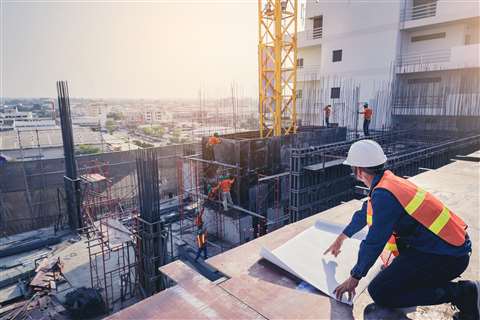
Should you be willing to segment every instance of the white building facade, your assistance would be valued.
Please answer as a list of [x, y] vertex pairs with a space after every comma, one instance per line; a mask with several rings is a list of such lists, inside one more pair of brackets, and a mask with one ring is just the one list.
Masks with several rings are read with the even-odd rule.
[[[333, 121], [351, 127], [357, 120], [356, 111], [364, 101], [379, 109], [377, 121], [371, 123], [377, 128], [390, 124], [388, 111], [393, 105], [393, 113], [405, 114], [423, 112], [427, 115], [448, 114], [452, 108], [448, 106], [457, 94], [464, 94], [469, 105], [468, 116], [478, 111], [478, 91], [474, 87], [478, 78], [480, 49], [479, 44], [479, 2], [467, 0], [416, 0], [376, 1], [340, 0], [336, 1], [308, 0], [304, 5], [303, 17], [305, 30], [298, 33], [298, 108], [300, 118], [308, 124], [322, 124], [322, 108], [327, 104], [333, 105]], [[432, 104], [438, 107], [423, 106], [421, 112], [416, 108], [422, 99], [424, 104]], [[430, 90], [432, 94], [429, 99], [425, 93]]]

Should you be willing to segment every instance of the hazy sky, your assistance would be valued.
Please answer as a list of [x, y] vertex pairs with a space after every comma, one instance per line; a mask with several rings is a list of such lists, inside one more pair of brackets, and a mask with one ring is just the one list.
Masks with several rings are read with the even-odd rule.
[[69, 80], [71, 96], [107, 98], [113, 97], [136, 98], [196, 98], [200, 87], [205, 89], [208, 97], [227, 95], [232, 81], [236, 81], [245, 95], [257, 95], [257, 0], [219, 1], [88, 1], [1, 1], [1, 70], [2, 82], [0, 96], [13, 97], [43, 97], [56, 96], [55, 80]]

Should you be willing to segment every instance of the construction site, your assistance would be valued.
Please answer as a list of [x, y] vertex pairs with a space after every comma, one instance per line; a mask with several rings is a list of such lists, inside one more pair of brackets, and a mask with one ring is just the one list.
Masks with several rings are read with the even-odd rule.
[[[343, 163], [352, 144], [366, 138], [379, 142], [387, 157], [386, 167], [398, 176], [409, 179], [435, 195], [466, 221], [473, 249], [469, 266], [462, 278], [479, 280], [480, 144], [480, 67], [448, 73], [445, 83], [432, 85], [408, 81], [408, 75], [397, 75], [397, 66], [391, 66], [391, 80], [376, 83], [374, 99], [369, 100], [374, 112], [368, 136], [361, 130], [363, 102], [360, 98], [361, 83], [341, 75], [315, 78], [303, 87], [303, 99], [297, 102], [297, 0], [259, 0], [259, 73], [258, 130], [203, 137], [201, 142], [80, 156], [75, 155], [68, 83], [58, 80], [57, 89], [64, 158], [0, 163], [0, 319], [193, 319], [367, 319], [363, 311], [372, 301], [367, 291], [361, 292], [353, 307], [335, 300], [317, 290], [307, 291], [300, 288], [301, 279], [264, 260], [260, 254], [262, 247], [275, 249], [321, 220], [341, 232], [370, 191], [353, 177], [351, 168]], [[370, 319], [451, 319], [452, 311], [447, 304], [396, 310]], [[335, 117], [325, 126], [324, 108], [333, 82], [342, 84], [342, 98], [334, 103]], [[201, 260], [198, 242], [199, 225], [205, 229], [205, 252]]]

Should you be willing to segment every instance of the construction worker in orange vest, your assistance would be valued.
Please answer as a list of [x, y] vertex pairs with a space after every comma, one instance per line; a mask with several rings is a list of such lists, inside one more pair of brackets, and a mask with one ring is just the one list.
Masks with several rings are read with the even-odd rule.
[[220, 144], [221, 142], [221, 138], [220, 140], [219, 135], [216, 131], [212, 136], [209, 137], [206, 145], [208, 154], [210, 155], [209, 157], [210, 159], [215, 161], [214, 146]]
[[364, 103], [363, 108], [364, 106], [364, 111], [358, 113], [363, 114], [364, 114], [363, 131], [365, 136], [369, 136], [369, 126], [372, 118], [373, 112], [373, 110], [369, 107], [368, 103]]
[[198, 248], [196, 256], [195, 261], [197, 261], [203, 251], [205, 261], [207, 258], [207, 230], [204, 226], [203, 222], [201, 222], [197, 227], [197, 233], [196, 237], [197, 243]]
[[329, 121], [331, 113], [331, 105], [326, 105], [324, 109], [325, 119], [325, 123], [328, 129], [329, 125]]
[[228, 207], [227, 204], [229, 203], [233, 205], [233, 203], [230, 191], [232, 186], [235, 181], [234, 177], [230, 175], [229, 177], [221, 179], [221, 180], [218, 185], [214, 188], [212, 190], [213, 193], [217, 192], [220, 189], [222, 193], [222, 200], [223, 206], [225, 211], [228, 211]]
[[351, 271], [351, 276], [333, 291], [339, 300], [347, 292], [350, 301], [353, 297], [358, 283], [367, 273], [384, 250], [389, 251], [395, 257], [391, 263], [379, 273], [369, 284], [368, 290], [376, 305], [394, 308], [451, 303], [458, 308], [460, 319], [479, 319], [480, 294], [480, 285], [478, 281], [451, 281], [461, 275], [468, 266], [471, 252], [471, 242], [466, 231], [467, 226], [455, 213], [432, 194], [406, 179], [397, 176], [389, 170], [383, 170], [387, 159], [380, 145], [372, 140], [361, 140], [351, 145], [345, 164], [351, 166], [355, 178], [365, 184], [370, 190], [368, 197], [361, 210], [355, 212], [350, 223], [325, 252], [337, 256], [340, 252], [343, 241], [356, 233], [368, 225], [368, 234], [361, 243], [356, 264]]
[[213, 134], [214, 135], [209, 137], [207, 144], [209, 147], [213, 147], [213, 146], [221, 143], [221, 139], [219, 138], [219, 134], [216, 132]]

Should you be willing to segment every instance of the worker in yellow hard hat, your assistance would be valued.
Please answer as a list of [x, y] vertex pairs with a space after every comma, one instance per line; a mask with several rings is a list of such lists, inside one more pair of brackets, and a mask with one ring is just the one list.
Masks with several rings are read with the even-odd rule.
[[396, 308], [451, 303], [458, 308], [460, 319], [479, 320], [480, 286], [479, 281], [452, 281], [463, 273], [469, 263], [471, 251], [471, 242], [466, 231], [467, 227], [461, 218], [432, 194], [409, 181], [383, 168], [387, 159], [380, 145], [372, 140], [361, 140], [351, 145], [345, 164], [351, 166], [355, 178], [363, 183], [370, 189], [368, 197], [361, 209], [354, 214], [350, 223], [325, 252], [336, 256], [340, 254], [343, 241], [369, 225], [368, 234], [361, 243], [356, 264], [351, 271], [351, 276], [338, 286], [334, 291], [338, 300], [342, 298], [343, 294], [348, 293], [350, 301], [355, 294], [355, 289], [361, 279], [365, 276], [384, 250], [395, 259], [387, 259], [386, 267], [369, 283], [368, 290], [375, 304], [385, 307]]

